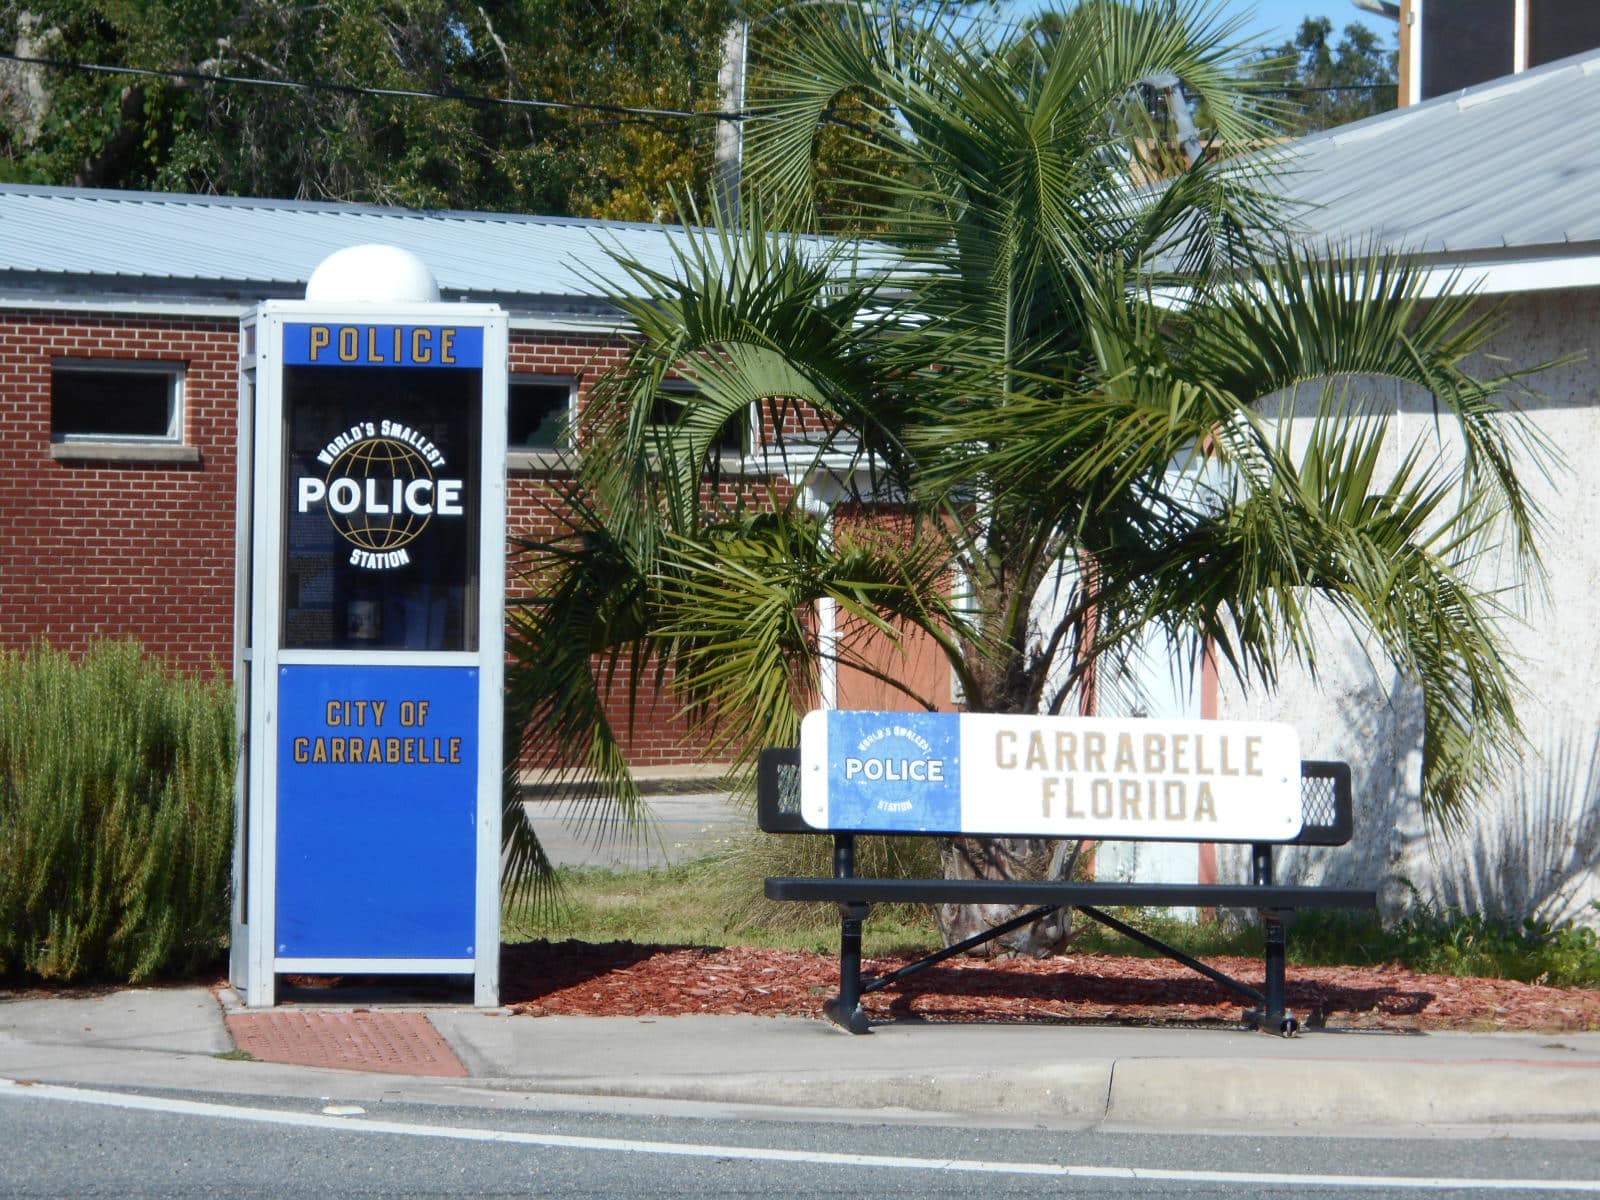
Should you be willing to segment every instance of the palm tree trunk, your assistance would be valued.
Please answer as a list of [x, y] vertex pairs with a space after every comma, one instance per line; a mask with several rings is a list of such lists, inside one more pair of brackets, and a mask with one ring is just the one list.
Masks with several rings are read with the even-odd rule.
[[[1023, 549], [1002, 538], [998, 529], [991, 532], [988, 583], [975, 589], [979, 606], [987, 613], [1007, 614], [1007, 626], [995, 640], [1009, 650], [1001, 658], [974, 663], [972, 676], [978, 687], [967, 699], [973, 711], [1024, 713], [1035, 712], [1037, 675], [1047, 664], [1029, 660], [1029, 606], [1015, 604], [1013, 590], [1030, 597], [1038, 586], [1041, 567], [1027, 564]], [[1045, 838], [992, 838], [958, 837], [939, 840], [942, 872], [946, 879], [1060, 879], [1069, 878], [1078, 860], [1082, 842]], [[1044, 957], [1066, 950], [1071, 938], [1071, 909], [1061, 910], [972, 950], [974, 955]], [[946, 945], [952, 945], [1011, 920], [1023, 910], [1006, 904], [935, 905], [935, 918]]]
[[[1004, 839], [961, 837], [939, 840], [943, 876], [949, 879], [1068, 879], [1078, 859], [1081, 843], [1042, 838], [1016, 838]], [[1066, 950], [1071, 938], [1071, 909], [1058, 909], [1052, 914], [972, 950], [973, 955], [1046, 957]], [[1001, 904], [935, 904], [935, 918], [946, 945], [953, 945], [1018, 916], [1018, 907]]]

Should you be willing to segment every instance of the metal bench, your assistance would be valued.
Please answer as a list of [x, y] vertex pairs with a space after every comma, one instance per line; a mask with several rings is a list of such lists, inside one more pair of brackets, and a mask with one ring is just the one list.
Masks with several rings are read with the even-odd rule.
[[[1364, 889], [1278, 885], [1273, 882], [1274, 844], [1333, 846], [1347, 844], [1353, 829], [1350, 770], [1345, 762], [1311, 761], [1301, 762], [1302, 829], [1298, 835], [1278, 842], [1252, 842], [1252, 879], [1248, 885], [1016, 880], [861, 878], [854, 874], [855, 831], [813, 827], [800, 815], [799, 748], [770, 748], [761, 753], [758, 774], [758, 823], [763, 831], [776, 834], [826, 834], [834, 838], [833, 877], [768, 877], [764, 885], [766, 897], [780, 901], [826, 901], [838, 904], [841, 916], [839, 993], [824, 1005], [827, 1018], [853, 1034], [870, 1031], [861, 998], [1068, 906], [1208, 977], [1255, 1005], [1243, 1015], [1247, 1026], [1291, 1037], [1301, 1024], [1285, 1006], [1286, 927], [1297, 910], [1309, 908], [1375, 908], [1376, 892]], [[867, 978], [861, 972], [862, 925], [873, 903], [991, 903], [1035, 906], [991, 929], [883, 975]], [[1104, 911], [1105, 907], [1230, 907], [1258, 909], [1264, 928], [1264, 982], [1262, 990], [1228, 976]], [[956, 831], [929, 830], [895, 836], [956, 836]]]

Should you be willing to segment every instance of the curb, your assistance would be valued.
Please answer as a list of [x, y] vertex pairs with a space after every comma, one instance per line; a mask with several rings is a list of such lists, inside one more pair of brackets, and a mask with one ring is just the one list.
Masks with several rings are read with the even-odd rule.
[[1223, 1059], [1123, 1058], [1084, 1061], [1033, 1070], [894, 1073], [838, 1073], [597, 1076], [492, 1081], [496, 1089], [514, 1086], [544, 1092], [656, 1100], [1064, 1120], [1148, 1128], [1190, 1127], [1256, 1129], [1271, 1126], [1319, 1126], [1360, 1129], [1461, 1125], [1600, 1124], [1600, 1065], [1384, 1063], [1312, 1060], [1247, 1063]]
[[1384, 1126], [1600, 1122], [1600, 1063], [1580, 1065], [1492, 1062], [1473, 1063], [1265, 1061], [1244, 1064], [1231, 1060], [1123, 1059], [1114, 1066], [1106, 1115], [1111, 1120], [1141, 1125], [1230, 1123], [1258, 1123], [1275, 1118], [1303, 1125]]
[[[1100, 1059], [1029, 1071], [970, 1071], [898, 1073], [816, 1072], [774, 1076], [766, 1074], [572, 1077], [515, 1081], [516, 1086], [551, 1093], [791, 1108], [887, 1111], [933, 1115], [970, 1115], [1053, 1118], [1092, 1122], [1105, 1118], [1114, 1062]], [[496, 1088], [509, 1086], [513, 1081], [496, 1080]]]

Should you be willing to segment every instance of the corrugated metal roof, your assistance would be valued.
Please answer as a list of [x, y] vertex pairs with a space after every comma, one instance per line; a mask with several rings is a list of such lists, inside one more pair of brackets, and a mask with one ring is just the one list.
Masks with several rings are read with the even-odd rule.
[[620, 276], [602, 247], [617, 247], [629, 257], [669, 274], [673, 267], [671, 244], [685, 235], [675, 227], [485, 213], [408, 210], [370, 206], [100, 190], [0, 185], [0, 274], [13, 278], [75, 279], [86, 285], [203, 294], [219, 291], [297, 294], [318, 264], [335, 250], [361, 243], [390, 243], [417, 254], [433, 271], [443, 293], [450, 296], [521, 297], [593, 303], [604, 294], [595, 277], [605, 271], [620, 282]]
[[[675, 227], [473, 212], [423, 211], [358, 205], [25, 186], [0, 184], [0, 280], [185, 295], [298, 295], [315, 267], [329, 254], [348, 245], [380, 241], [410, 250], [429, 264], [446, 296], [495, 299], [533, 310], [596, 307], [605, 293], [600, 278], [623, 282], [605, 246], [669, 275], [673, 270], [672, 244], [685, 234]], [[1298, 140], [1279, 150], [1285, 168], [1267, 186], [1291, 202], [1305, 240], [1318, 244], [1372, 244], [1462, 260], [1515, 250], [1556, 254], [1600, 238], [1600, 53], [1593, 51], [1418, 105]]]
[[1282, 149], [1286, 171], [1268, 189], [1295, 202], [1304, 238], [1318, 244], [1374, 244], [1416, 253], [1464, 259], [1506, 251], [1560, 252], [1577, 244], [1600, 242], [1600, 52], [1590, 51], [1522, 73], [1299, 140]]

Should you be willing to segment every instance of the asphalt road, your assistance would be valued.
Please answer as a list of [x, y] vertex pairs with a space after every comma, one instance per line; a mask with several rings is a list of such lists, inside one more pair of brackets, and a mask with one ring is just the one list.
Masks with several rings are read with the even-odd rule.
[[648, 798], [653, 820], [644, 829], [633, 829], [617, 820], [576, 821], [567, 806], [548, 800], [526, 800], [525, 806], [547, 854], [557, 866], [591, 866], [612, 869], [641, 869], [669, 865], [706, 853], [726, 843], [740, 831], [753, 828], [754, 816], [731, 805], [725, 793], [658, 794]]
[[1593, 1141], [1576, 1138], [1431, 1137], [1419, 1139], [1128, 1134], [901, 1122], [760, 1120], [553, 1109], [345, 1103], [333, 1096], [298, 1099], [81, 1090], [38, 1086], [0, 1090], [0, 1197], [213, 1197], [330, 1200], [339, 1197], [729, 1197], [933, 1197], [1216, 1196], [1298, 1197], [1595, 1195], [1600, 1192], [1600, 1162]]

